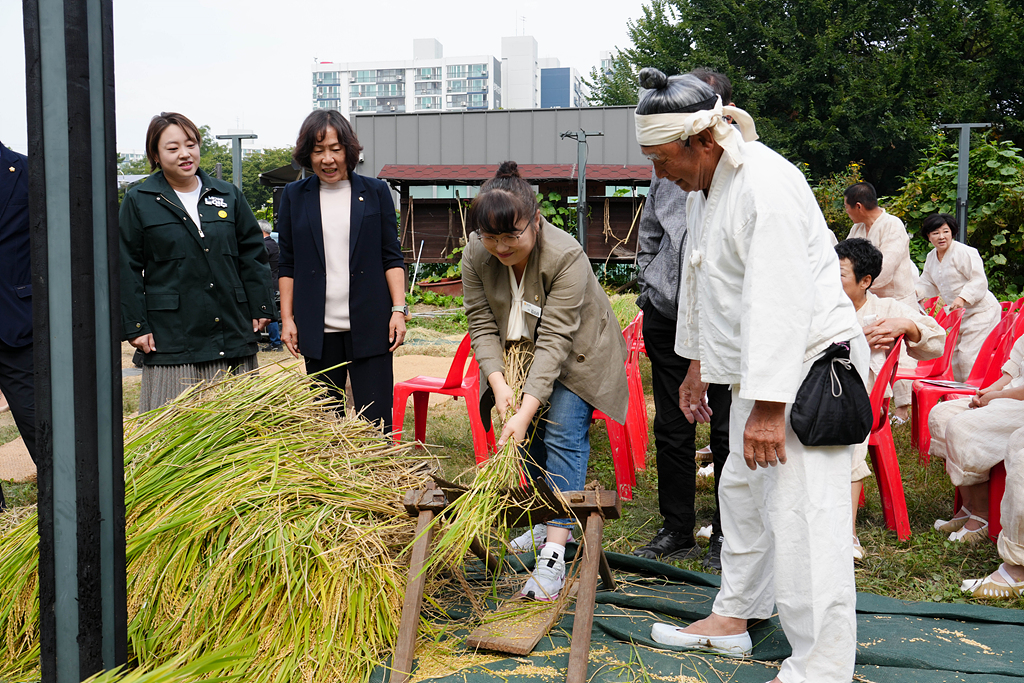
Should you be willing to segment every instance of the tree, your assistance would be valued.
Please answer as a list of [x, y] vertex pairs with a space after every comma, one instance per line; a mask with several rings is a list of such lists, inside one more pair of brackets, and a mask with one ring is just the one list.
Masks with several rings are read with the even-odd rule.
[[242, 181], [243, 193], [251, 208], [255, 211], [270, 201], [272, 194], [272, 189], [259, 183], [259, 174], [290, 164], [292, 160], [292, 148], [278, 148], [276, 149], [268, 149], [248, 155], [242, 162]]
[[1005, 136], [1024, 138], [1022, 86], [1024, 72], [1024, 11], [1017, 0], [894, 0], [884, 3], [843, 0], [652, 0], [641, 18], [628, 24], [632, 47], [620, 50], [611, 75], [595, 83], [597, 104], [621, 104], [625, 81], [645, 66], [655, 66], [672, 75], [703, 66], [722, 71], [733, 80], [735, 101], [755, 117], [762, 141], [794, 160], [806, 162], [815, 178], [841, 172], [851, 160], [864, 160], [863, 175], [885, 194], [897, 190], [927, 144], [936, 124], [971, 120], [997, 123]]
[[121, 154], [117, 154], [117, 164], [119, 173], [126, 175], [145, 175], [150, 173], [149, 162], [145, 157], [131, 161], [126, 160]]

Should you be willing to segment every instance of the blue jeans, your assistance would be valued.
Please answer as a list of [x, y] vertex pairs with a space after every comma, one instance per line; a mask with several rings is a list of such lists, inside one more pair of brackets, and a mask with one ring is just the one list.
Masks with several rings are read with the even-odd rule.
[[269, 322], [266, 329], [269, 337], [269, 344], [276, 347], [281, 346], [282, 342], [280, 334], [280, 327], [278, 322]]
[[[528, 449], [527, 466], [531, 479], [537, 479], [545, 471], [545, 479], [550, 487], [563, 491], [575, 491], [584, 489], [590, 451], [589, 428], [594, 408], [556, 380], [547, 408], [534, 423], [536, 431]], [[548, 525], [569, 529], [575, 528], [576, 520], [569, 518], [551, 520]]]

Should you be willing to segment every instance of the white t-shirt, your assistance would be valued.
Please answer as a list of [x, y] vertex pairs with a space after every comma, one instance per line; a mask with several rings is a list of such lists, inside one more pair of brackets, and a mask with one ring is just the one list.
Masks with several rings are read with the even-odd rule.
[[201, 229], [200, 217], [198, 210], [198, 203], [202, 190], [202, 183], [197, 181], [196, 189], [190, 192], [182, 192], [175, 189], [175, 193], [182, 203], [182, 207], [186, 210], [197, 228]]

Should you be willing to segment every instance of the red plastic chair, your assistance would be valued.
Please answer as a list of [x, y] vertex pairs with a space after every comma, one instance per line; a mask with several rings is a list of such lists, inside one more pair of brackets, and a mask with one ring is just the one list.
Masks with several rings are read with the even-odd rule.
[[922, 307], [925, 313], [934, 317], [937, 312], [941, 310], [941, 306], [938, 306], [939, 297], [938, 296], [927, 299], [923, 302]]
[[937, 358], [919, 362], [916, 368], [904, 370], [897, 369], [895, 381], [926, 379], [954, 380], [951, 365], [952, 356], [955, 349], [963, 316], [963, 309], [957, 309], [948, 315], [945, 320], [946, 339], [943, 354]]
[[636, 462], [645, 458], [647, 439], [646, 407], [637, 359], [638, 355], [638, 338], [642, 337], [642, 312], [622, 331], [627, 347], [626, 371], [629, 394], [626, 423], [624, 425], [616, 422], [599, 410], [594, 411], [592, 421], [605, 421], [611, 448], [616, 481], [616, 488], [620, 498], [632, 501], [632, 488], [636, 483], [635, 474]]
[[[650, 439], [648, 429], [648, 415], [646, 401], [639, 366], [639, 357], [643, 347], [643, 335], [642, 330], [643, 314], [641, 310], [624, 332], [628, 350], [626, 369], [629, 392], [630, 409], [626, 427], [630, 446], [630, 451], [634, 468], [640, 470], [646, 470], [646, 454]], [[628, 331], [633, 327], [632, 340]]]
[[874, 421], [869, 439], [869, 453], [875, 473], [887, 527], [895, 531], [899, 540], [906, 540], [911, 534], [900, 470], [889, 421], [889, 400], [885, 396], [886, 388], [893, 383], [897, 370], [902, 340], [900, 336], [896, 341], [876, 379], [870, 395], [870, 400]]
[[[1005, 360], [1002, 355], [1006, 337], [1012, 330], [1016, 316], [1008, 315], [1001, 320], [987, 337], [980, 350], [979, 354], [965, 383], [973, 387], [958, 389], [933, 385], [919, 380], [913, 383], [911, 446], [918, 448], [920, 465], [927, 465], [930, 461], [929, 449], [931, 440], [928, 424], [929, 413], [939, 401], [945, 397], [953, 397], [973, 394], [980, 388], [987, 386], [998, 379], [1001, 367]], [[994, 368], [995, 378], [990, 379]]]
[[1008, 301], [1000, 302], [1001, 310], [1001, 317], [1005, 318], [1009, 314], [1011, 307], [1014, 302]]
[[990, 471], [989, 476], [989, 537], [993, 542], [997, 542], [1001, 527], [1000, 513], [1001, 507], [1001, 501], [1004, 494], [1006, 479], [1005, 463], [1001, 462], [995, 465]]
[[474, 358], [466, 367], [466, 362], [470, 352], [470, 338], [468, 333], [460, 343], [446, 378], [442, 379], [428, 376], [418, 376], [395, 385], [393, 400], [393, 439], [397, 442], [401, 441], [405, 414], [408, 400], [411, 393], [414, 403], [414, 420], [415, 438], [420, 444], [424, 443], [429, 394], [434, 393], [463, 397], [466, 401], [477, 464], [486, 461], [493, 444], [493, 433], [489, 439], [481, 418], [479, 403], [479, 367]]

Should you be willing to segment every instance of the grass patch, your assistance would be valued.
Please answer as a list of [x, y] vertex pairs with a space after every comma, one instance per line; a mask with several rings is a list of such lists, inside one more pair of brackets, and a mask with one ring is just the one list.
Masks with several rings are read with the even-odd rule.
[[20, 434], [16, 425], [13, 424], [7, 425], [0, 426], [0, 445], [8, 443], [18, 438]]
[[3, 481], [2, 484], [6, 505], [11, 508], [29, 505], [33, 505], [37, 503], [38, 491], [36, 482], [18, 483]]
[[407, 328], [412, 329], [427, 329], [435, 331], [445, 335], [465, 334], [468, 330], [468, 324], [464, 309], [457, 309], [454, 313], [428, 317], [414, 317], [406, 322]]

